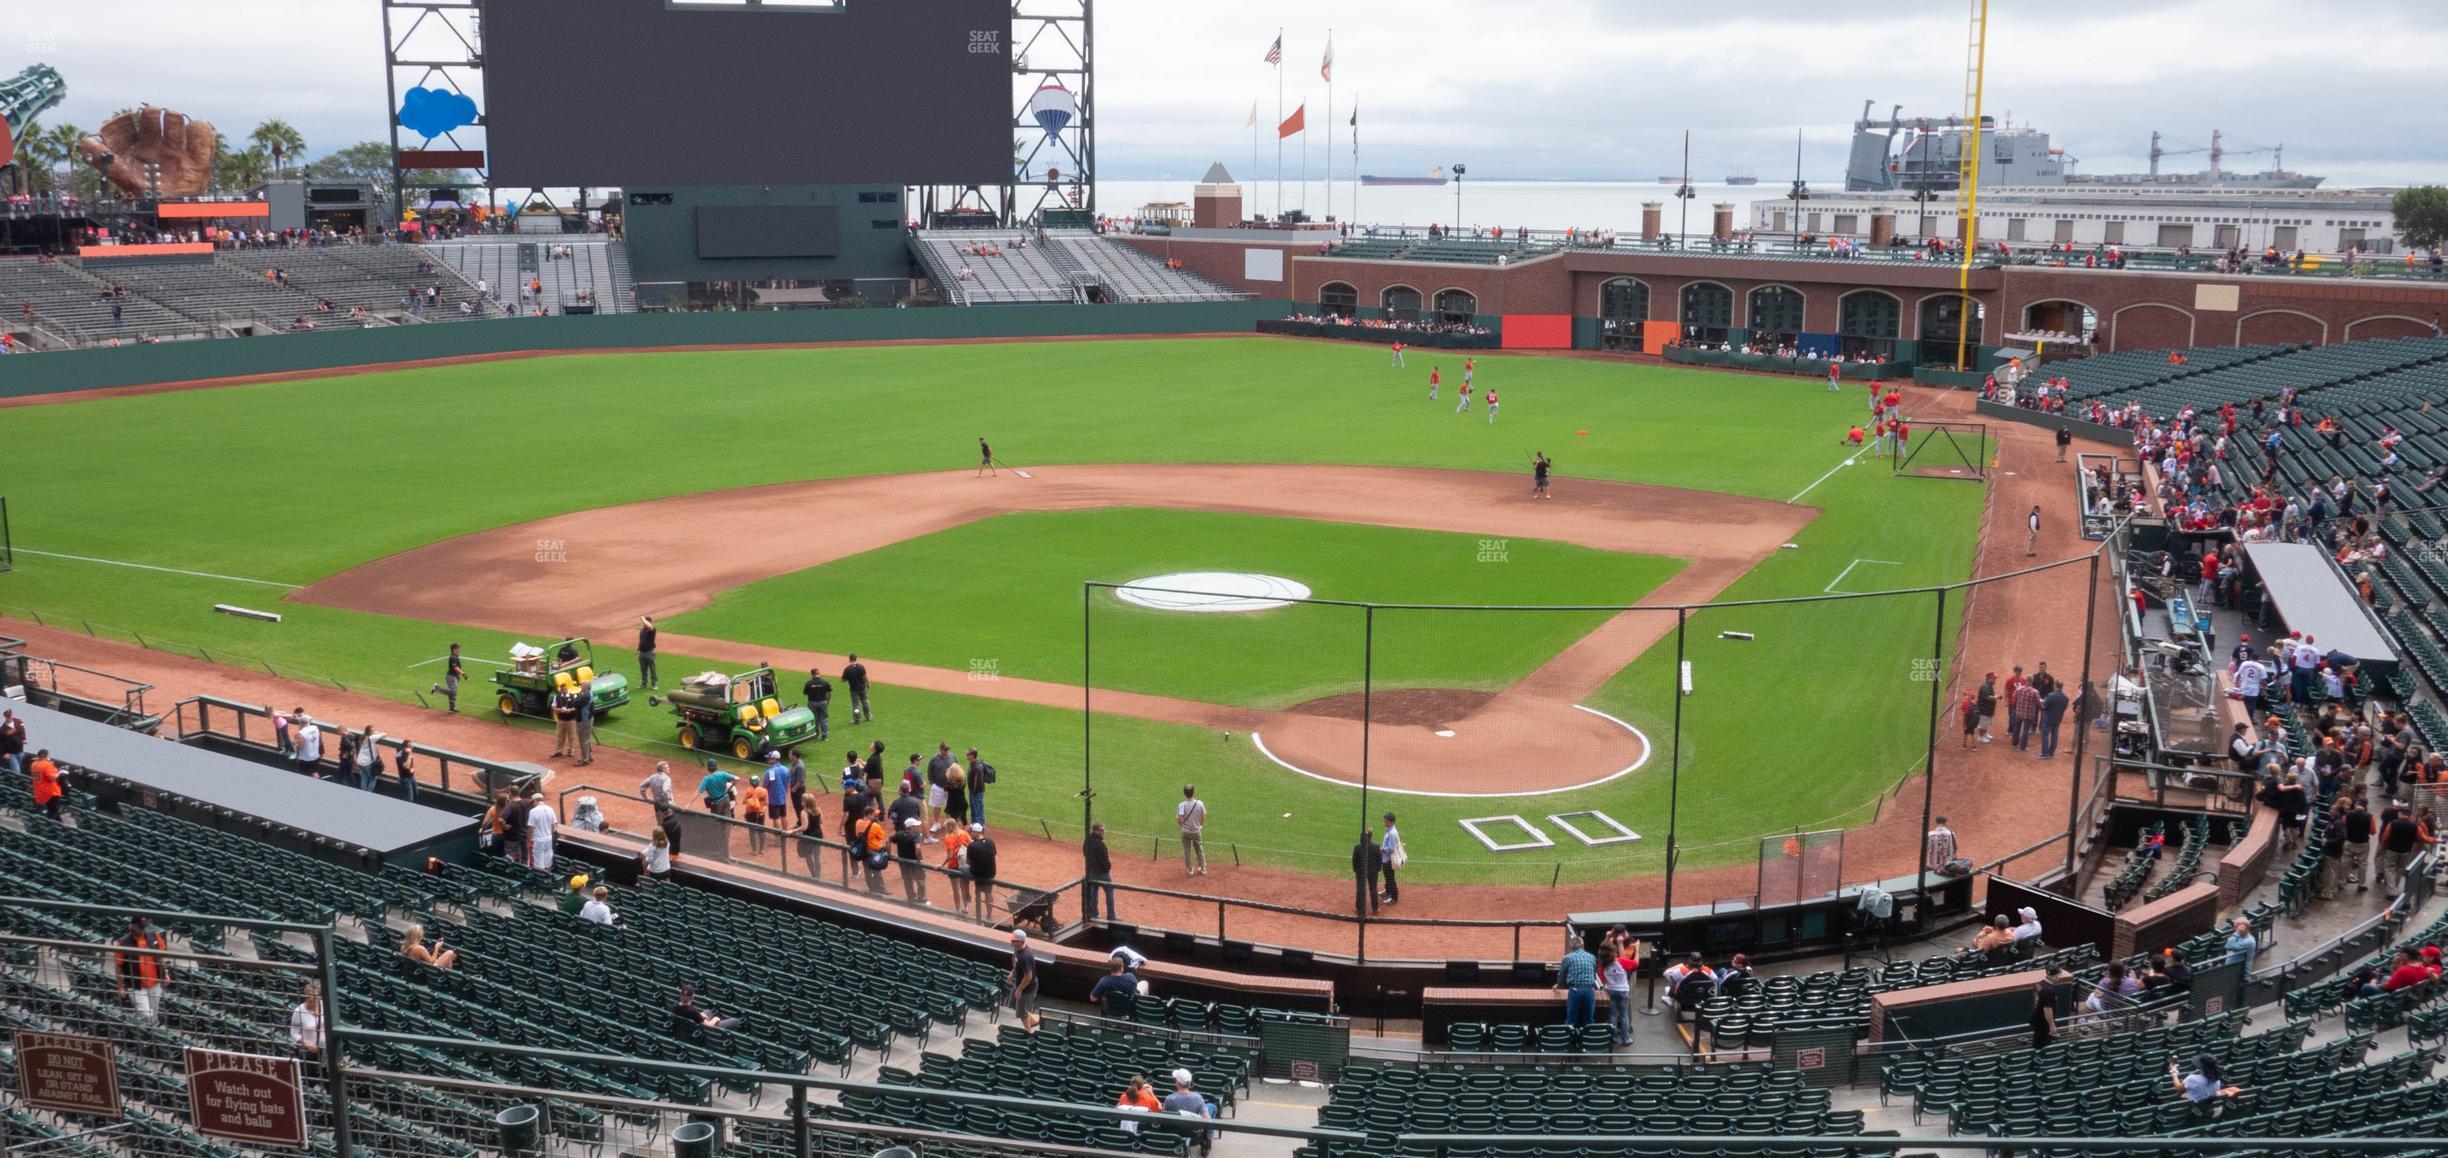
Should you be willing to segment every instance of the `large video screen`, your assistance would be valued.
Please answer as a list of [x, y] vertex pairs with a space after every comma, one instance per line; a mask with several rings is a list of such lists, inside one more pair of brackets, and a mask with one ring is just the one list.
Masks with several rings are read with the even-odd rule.
[[515, 186], [781, 185], [818, 184], [996, 184], [1011, 176], [1010, 0], [843, 0], [834, 5], [746, 4], [721, 0], [484, 0], [481, 22], [489, 173], [497, 184]]

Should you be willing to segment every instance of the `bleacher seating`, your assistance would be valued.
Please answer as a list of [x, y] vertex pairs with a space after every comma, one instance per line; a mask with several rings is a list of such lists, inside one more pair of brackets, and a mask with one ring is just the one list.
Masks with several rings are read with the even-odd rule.
[[1539, 1153], [1537, 1135], [1551, 1134], [1859, 1135], [1864, 1128], [1864, 1111], [1833, 1109], [1830, 1090], [1806, 1087], [1799, 1071], [1747, 1066], [1618, 1067], [1443, 1063], [1420, 1065], [1354, 1065], [1347, 1068], [1319, 1116], [1322, 1127], [1360, 1131], [1371, 1135], [1373, 1153], [1395, 1153], [1393, 1135], [1405, 1132], [1503, 1133], [1523, 1136], [1521, 1154]]
[[924, 269], [953, 305], [1082, 302], [1084, 285], [1065, 264], [1068, 257], [1015, 231], [934, 230], [918, 232], [911, 241]]
[[1048, 243], [1073, 259], [1074, 266], [1093, 273], [1113, 300], [1150, 302], [1238, 300], [1253, 296], [1232, 291], [1187, 270], [1170, 268], [1155, 258], [1126, 244], [1089, 231], [1050, 231]]
[[39, 348], [49, 336], [27, 322], [27, 306], [35, 319], [62, 330], [73, 343], [93, 343], [114, 339], [130, 343], [146, 335], [162, 338], [199, 335], [201, 327], [193, 320], [149, 299], [132, 293], [118, 300], [122, 316], [114, 323], [111, 298], [104, 296], [112, 283], [67, 261], [44, 262], [26, 258], [0, 260], [0, 329], [29, 336]]
[[[589, 291], [596, 313], [634, 313], [630, 292], [631, 282], [625, 243], [599, 235], [539, 235], [532, 239], [484, 235], [431, 243], [421, 248], [455, 270], [470, 287], [482, 281], [496, 313], [517, 311], [522, 303], [518, 288], [532, 278], [541, 283], [541, 303], [552, 313], [580, 303], [580, 290]], [[572, 253], [567, 259], [546, 256], [566, 244]]]
[[[38, 820], [0, 840], [0, 892], [115, 905], [318, 922], [344, 915], [367, 928], [368, 940], [337, 939], [345, 1018], [365, 1028], [777, 1072], [805, 1072], [812, 1063], [846, 1068], [856, 1048], [888, 1056], [900, 1036], [923, 1039], [941, 1025], [956, 1027], [1000, 998], [1001, 969], [679, 884], [624, 892], [619, 901], [628, 929], [606, 930], [544, 906], [561, 888], [559, 880], [500, 860], [440, 877], [397, 868], [361, 873], [165, 814], [130, 807], [115, 817], [85, 800], [73, 829]], [[361, 1061], [391, 1070], [699, 1105], [725, 1090], [651, 1071], [504, 1055], [475, 1058], [362, 1042]], [[0, 909], [6, 931], [92, 943], [117, 934], [114, 917]], [[695, 984], [706, 1007], [749, 1016], [738, 1030], [682, 1041], [665, 1033], [669, 1005], [682, 982]], [[422, 921], [463, 954], [457, 970], [433, 970], [401, 959], [387, 918]], [[225, 1009], [192, 1012], [236, 1033], [286, 1031], [288, 994], [270, 994], [279, 1018], [231, 1018]], [[257, 936], [250, 945], [261, 959], [306, 964], [312, 953], [284, 939]], [[172, 925], [164, 930], [206, 950], [223, 945], [225, 930], [214, 924]], [[0, 807], [30, 816], [31, 796], [21, 780], [0, 784]], [[12, 978], [9, 1006], [53, 999]], [[182, 986], [181, 993], [222, 995], [247, 986]], [[877, 975], [925, 980], [920, 986], [875, 986]], [[427, 1096], [431, 1090], [389, 1090], [385, 1104]], [[452, 1120], [489, 1125], [489, 1116], [452, 1110]], [[585, 1113], [572, 1113], [555, 1125], [585, 1131]], [[463, 1153], [440, 1143], [400, 1152]]]
[[1005, 1025], [994, 1042], [970, 1041], [959, 1058], [927, 1053], [918, 1072], [886, 1066], [876, 1090], [851, 1093], [843, 1102], [863, 1120], [1025, 1140], [1171, 1154], [1183, 1153], [1189, 1138], [1182, 1132], [1152, 1128], [1136, 1132], [1115, 1128], [1110, 1119], [1033, 1114], [982, 1107], [923, 1103], [896, 1092], [895, 1086], [991, 1092], [1092, 1105], [1108, 1105], [1135, 1074], [1171, 1090], [1167, 1075], [1177, 1068], [1190, 1069], [1198, 1092], [1228, 1117], [1238, 1097], [1246, 1093], [1257, 1060], [1254, 1040], [1221, 1041], [1143, 1031], [1115, 1025], [1082, 1026], [1056, 1021], [1034, 1034]]

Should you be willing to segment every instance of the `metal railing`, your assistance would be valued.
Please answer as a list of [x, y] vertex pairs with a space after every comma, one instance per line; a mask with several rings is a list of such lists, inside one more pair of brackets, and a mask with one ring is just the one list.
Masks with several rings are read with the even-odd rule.
[[[419, 788], [482, 798], [498, 790], [524, 791], [542, 780], [543, 771], [531, 765], [499, 761], [376, 733], [372, 742], [395, 757], [404, 744], [415, 754]], [[201, 695], [178, 700], [169, 716], [179, 743], [207, 739], [237, 746], [258, 756], [293, 757], [286, 738], [273, 726], [272, 709], [215, 696]], [[316, 724], [327, 736], [324, 756], [313, 765], [296, 764], [296, 770], [323, 778], [347, 780], [357, 773], [336, 763], [337, 738], [345, 729], [317, 719]], [[377, 781], [389, 780], [397, 792], [396, 760], [386, 757], [377, 769]]]
[[[683, 817], [683, 855], [712, 859], [727, 865], [767, 871], [826, 891], [852, 893], [867, 901], [923, 910], [989, 927], [1030, 923], [1049, 934], [1059, 926], [1057, 898], [1079, 881], [1048, 887], [998, 877], [982, 892], [967, 872], [920, 860], [905, 860], [889, 852], [883, 868], [870, 868], [865, 850], [839, 840], [685, 807], [685, 798], [675, 797], [675, 812]], [[557, 789], [557, 809], [567, 825], [575, 797], [615, 798], [654, 807], [654, 802], [640, 795], [594, 784], [581, 784]], [[653, 834], [608, 824], [597, 831], [644, 842]], [[709, 851], [700, 843], [708, 832], [719, 835], [719, 846]], [[832, 823], [821, 809], [814, 814], [819, 827]], [[922, 853], [941, 850], [941, 844], [921, 845]]]

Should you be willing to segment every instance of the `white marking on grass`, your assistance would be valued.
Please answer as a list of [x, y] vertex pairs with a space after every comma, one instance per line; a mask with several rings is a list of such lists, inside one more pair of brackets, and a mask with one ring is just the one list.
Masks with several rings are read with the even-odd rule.
[[[1575, 703], [1574, 708], [1610, 721], [1631, 733], [1642, 742], [1643, 752], [1634, 762], [1611, 774], [1578, 784], [1533, 791], [1456, 792], [1393, 788], [1374, 783], [1370, 784], [1370, 791], [1400, 795], [1442, 798], [1488, 798], [1541, 796], [1572, 792], [1605, 784], [1636, 771], [1647, 763], [1654, 751], [1654, 745], [1644, 733], [1626, 721], [1597, 709]], [[1261, 734], [1253, 731], [1250, 738], [1259, 752], [1276, 765], [1303, 776], [1329, 784], [1357, 789], [1358, 783], [1310, 771], [1293, 764], [1274, 753], [1266, 745]]]
[[1898, 562], [1872, 559], [1858, 558], [1851, 562], [1823, 589], [1823, 593], [1836, 594], [1838, 586], [1849, 574], [1854, 567], [1865, 564], [1880, 565], [1904, 565]]
[[1830, 477], [1839, 470], [1854, 464], [1862, 454], [1867, 452], [1870, 448], [1866, 446], [1853, 452], [1854, 453], [1787, 500], [1788, 506], [1796, 502]]
[[299, 589], [304, 585], [174, 568], [117, 560], [46, 551], [23, 547], [15, 547], [17, 553], [121, 567], [200, 578], [251, 584], [292, 590]]

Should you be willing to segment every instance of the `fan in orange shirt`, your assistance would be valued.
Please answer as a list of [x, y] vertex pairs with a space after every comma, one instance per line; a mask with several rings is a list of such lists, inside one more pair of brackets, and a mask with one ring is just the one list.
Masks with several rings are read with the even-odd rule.
[[944, 858], [942, 866], [951, 877], [956, 910], [966, 911], [970, 902], [971, 883], [965, 861], [966, 850], [973, 838], [968, 830], [956, 824], [948, 827], [942, 839]]

